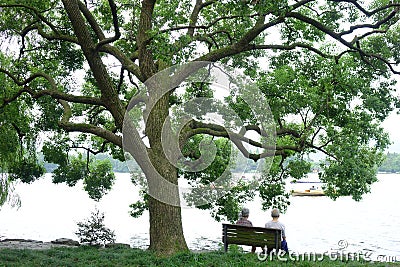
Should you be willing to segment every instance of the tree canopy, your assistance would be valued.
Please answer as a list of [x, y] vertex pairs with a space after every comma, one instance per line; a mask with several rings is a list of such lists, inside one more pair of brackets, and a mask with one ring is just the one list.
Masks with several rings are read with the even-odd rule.
[[[110, 0], [88, 1], [73, 0], [53, 1], [31, 1], [3, 0], [0, 5], [0, 77], [2, 89], [0, 93], [0, 162], [3, 172], [10, 174], [1, 179], [0, 201], [5, 197], [4, 185], [16, 180], [30, 183], [42, 175], [44, 170], [36, 156], [39, 148], [47, 161], [58, 165], [53, 177], [54, 182], [65, 182], [72, 185], [82, 178], [90, 196], [98, 199], [111, 188], [114, 177], [109, 163], [92, 158], [92, 154], [109, 153], [116, 159], [124, 160], [122, 131], [128, 107], [134, 107], [129, 115], [134, 118], [131, 133], [134, 146], [149, 157], [144, 159], [137, 154], [130, 155], [140, 167], [144, 175], [134, 176], [133, 181], [139, 183], [142, 176], [149, 184], [143, 202], [135, 203], [135, 214], [140, 214], [140, 209], [150, 209], [150, 248], [161, 252], [170, 253], [187, 248], [184, 240], [179, 207], [163, 203], [151, 196], [152, 177], [160, 175], [176, 186], [180, 177], [197, 186], [209, 186], [218, 175], [231, 164], [228, 159], [236, 157], [230, 148], [237, 147], [242, 155], [254, 161], [269, 160], [270, 167], [263, 170], [256, 186], [251, 182], [239, 181], [222, 197], [199, 207], [209, 209], [217, 219], [235, 220], [241, 205], [256, 193], [262, 197], [264, 208], [277, 207], [284, 208], [289, 203], [284, 181], [288, 178], [300, 180], [311, 168], [305, 158], [308, 154], [318, 152], [327, 155], [320, 176], [328, 195], [334, 198], [348, 194], [358, 201], [376, 179], [376, 170], [383, 160], [382, 153], [390, 142], [380, 124], [400, 102], [394, 97], [395, 83], [393, 75], [399, 74], [400, 48], [399, 1], [377, 0], [364, 3], [355, 0], [297, 1], [238, 0], [234, 1], [197, 0], [141, 1]], [[142, 87], [144, 83], [161, 71], [188, 62], [217, 62], [234, 69], [253, 82], [268, 102], [275, 125], [273, 153], [265, 153], [266, 144], [244, 136], [249, 131], [257, 132], [263, 141], [267, 138], [250, 106], [239, 93], [225, 98], [231, 110], [235, 111], [244, 123], [241, 129], [229, 129], [224, 125], [202, 121], [206, 114], [200, 114], [184, 126], [178, 138], [182, 155], [189, 161], [198, 159], [209, 150], [200, 148], [207, 143], [214, 143], [216, 160], [207, 169], [191, 172], [179, 168], [169, 161], [162, 148], [162, 125], [179, 106], [193, 99], [217, 97], [210, 85], [212, 81], [187, 83], [184, 92], [178, 88], [166, 92], [158, 87]], [[244, 143], [249, 144], [254, 150], [244, 150]], [[177, 196], [180, 192], [170, 191]], [[155, 171], [146, 168], [151, 165]]]

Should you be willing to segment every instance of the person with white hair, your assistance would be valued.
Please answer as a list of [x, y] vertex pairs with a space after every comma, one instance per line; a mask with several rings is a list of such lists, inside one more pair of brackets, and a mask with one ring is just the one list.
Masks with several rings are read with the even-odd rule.
[[284, 251], [288, 252], [288, 248], [286, 240], [286, 236], [285, 227], [283, 223], [279, 222], [280, 213], [279, 209], [275, 208], [273, 210], [272, 208], [271, 214], [272, 220], [268, 222], [265, 224], [265, 228], [279, 229], [282, 231], [281, 234], [281, 246]]
[[[239, 216], [239, 220], [235, 223], [238, 225], [240, 225], [252, 227], [253, 225], [251, 221], [249, 219], [248, 221], [249, 213], [249, 209], [247, 208], [243, 208], [240, 213]], [[255, 253], [256, 249], [255, 245], [254, 247], [253, 245], [252, 248], [251, 252], [254, 253]]]
[[251, 221], [249, 219], [248, 221], [249, 213], [249, 209], [247, 208], [243, 208], [240, 213], [239, 215], [239, 219], [236, 223], [236, 224], [241, 225], [248, 226], [252, 227], [253, 226]]

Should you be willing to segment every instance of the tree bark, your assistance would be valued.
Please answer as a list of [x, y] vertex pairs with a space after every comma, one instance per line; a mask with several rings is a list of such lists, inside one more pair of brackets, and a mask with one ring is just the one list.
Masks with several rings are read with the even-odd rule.
[[71, 22], [74, 32], [77, 37], [80, 46], [85, 57], [86, 58], [94, 77], [101, 92], [101, 99], [104, 105], [110, 112], [115, 120], [115, 124], [118, 129], [122, 128], [125, 110], [119, 98], [117, 90], [114, 87], [111, 79], [98, 51], [95, 50], [96, 45], [92, 39], [90, 32], [79, 8], [78, 1], [76, 0], [63, 0], [63, 4]]
[[[148, 204], [149, 205], [150, 235], [150, 245], [149, 249], [163, 255], [170, 255], [183, 250], [188, 250], [185, 238], [183, 232], [181, 212], [181, 206], [175, 206], [164, 203], [152, 197], [150, 197]], [[156, 169], [165, 179], [175, 184], [178, 182], [177, 171], [175, 167], [162, 155], [155, 155], [153, 152], [151, 156], [152, 162], [156, 161]], [[172, 198], [179, 197], [179, 193], [177, 189], [175, 192], [167, 192], [170, 193], [176, 194]], [[161, 188], [156, 188], [156, 190], [164, 190]], [[150, 188], [152, 191], [154, 188]]]
[[[149, 207], [150, 223], [150, 245], [149, 249], [164, 255], [169, 255], [184, 250], [189, 250], [184, 237], [182, 224], [181, 209], [179, 205], [179, 191], [178, 187], [168, 187], [159, 186], [159, 182], [156, 177], [148, 177], [146, 176], [149, 188], [150, 198], [148, 203]], [[177, 169], [166, 156], [163, 149], [162, 136], [163, 125], [168, 118], [169, 110], [169, 94], [159, 95], [160, 90], [153, 88], [152, 97], [155, 103], [150, 110], [145, 129], [151, 147], [148, 151], [151, 162], [157, 172], [166, 180], [174, 185], [178, 185], [178, 180]], [[175, 203], [175, 205], [167, 204], [153, 197], [167, 196], [171, 203]]]

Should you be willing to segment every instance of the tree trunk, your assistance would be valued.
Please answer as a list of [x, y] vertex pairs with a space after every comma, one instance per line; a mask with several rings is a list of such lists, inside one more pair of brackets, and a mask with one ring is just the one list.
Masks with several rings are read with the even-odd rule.
[[[160, 254], [168, 255], [188, 249], [183, 233], [181, 211], [179, 200], [179, 190], [177, 186], [168, 187], [160, 185], [159, 180], [155, 177], [146, 177], [148, 184], [150, 196], [148, 204], [149, 205], [150, 225], [150, 245], [149, 249], [155, 251]], [[149, 138], [150, 148], [148, 151], [151, 162], [155, 169], [165, 180], [174, 185], [178, 185], [177, 169], [168, 159], [164, 153], [161, 135], [163, 125], [168, 116], [169, 108], [169, 94], [159, 97], [155, 97], [155, 99], [159, 98], [151, 109], [146, 124], [146, 134]], [[167, 197], [169, 203], [174, 203], [175, 205], [166, 204], [159, 199]], [[160, 198], [156, 200], [157, 196], [163, 196]], [[156, 176], [151, 174], [148, 176]]]
[[188, 249], [183, 233], [182, 223], [181, 216], [181, 208], [179, 207], [168, 205], [158, 201], [153, 198], [149, 198], [150, 224], [150, 245], [149, 249], [163, 255], [170, 255], [180, 251], [184, 251]]
[[[150, 196], [148, 204], [149, 204], [150, 226], [150, 245], [149, 249], [161, 254], [169, 255], [184, 250], [188, 250], [188, 248], [184, 237], [182, 225], [181, 208], [180, 206], [175, 206], [164, 203]], [[166, 158], [162, 159], [158, 157], [157, 168], [164, 178], [177, 185], [177, 173], [176, 168], [169, 163]], [[170, 197], [179, 197], [179, 193], [176, 189], [175, 196]], [[158, 188], [155, 190], [163, 190]], [[171, 195], [171, 192], [167, 193]]]

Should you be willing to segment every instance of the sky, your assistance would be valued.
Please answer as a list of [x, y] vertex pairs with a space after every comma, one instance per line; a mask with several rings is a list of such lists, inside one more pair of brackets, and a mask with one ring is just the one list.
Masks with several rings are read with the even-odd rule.
[[389, 147], [387, 151], [393, 153], [393, 152], [400, 153], [400, 114], [395, 113], [397, 112], [392, 112], [388, 118], [383, 122], [382, 127], [389, 133], [390, 137], [391, 140], [393, 144]]
[[[382, 126], [389, 134], [392, 144], [388, 149], [387, 151], [393, 153], [393, 152], [398, 153], [400, 153], [400, 115], [396, 111], [392, 111], [388, 117], [382, 124]], [[394, 77], [397, 82], [396, 87], [396, 92], [394, 92], [394, 95], [397, 96], [399, 102], [400, 100], [400, 77], [396, 76]]]

